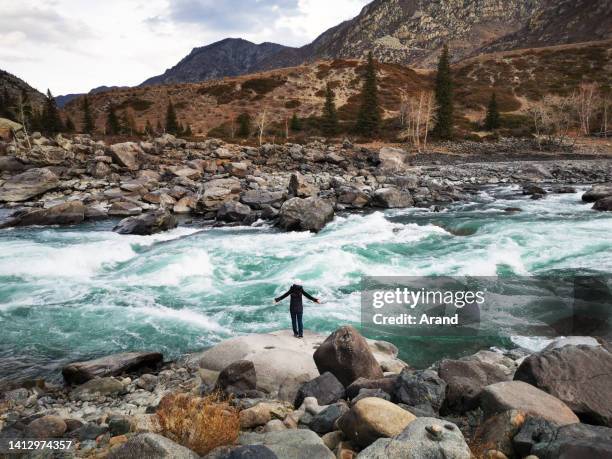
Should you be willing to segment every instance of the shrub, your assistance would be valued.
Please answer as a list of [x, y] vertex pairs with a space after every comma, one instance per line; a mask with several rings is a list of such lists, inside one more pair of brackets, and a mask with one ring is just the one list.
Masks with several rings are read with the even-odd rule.
[[272, 91], [278, 87], [284, 85], [286, 82], [286, 80], [274, 77], [272, 78], [256, 78], [248, 80], [242, 84], [242, 90], [251, 90], [260, 95], [266, 94]]
[[135, 96], [131, 96], [116, 107], [119, 109], [124, 109], [130, 107], [137, 111], [144, 111], [150, 108], [154, 104], [151, 101], [139, 98]]
[[169, 394], [161, 400], [157, 414], [162, 431], [166, 436], [201, 455], [205, 455], [216, 447], [233, 444], [239, 435], [240, 424], [238, 411], [219, 395], [215, 394], [202, 398], [186, 394]]

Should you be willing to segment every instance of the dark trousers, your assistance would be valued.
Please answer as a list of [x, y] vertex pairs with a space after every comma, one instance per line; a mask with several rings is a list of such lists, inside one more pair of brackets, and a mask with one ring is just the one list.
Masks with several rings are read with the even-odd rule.
[[303, 334], [303, 323], [302, 319], [303, 317], [303, 313], [301, 312], [297, 313], [299, 312], [290, 311], [292, 323], [292, 326], [294, 334], [297, 335], [302, 336]]

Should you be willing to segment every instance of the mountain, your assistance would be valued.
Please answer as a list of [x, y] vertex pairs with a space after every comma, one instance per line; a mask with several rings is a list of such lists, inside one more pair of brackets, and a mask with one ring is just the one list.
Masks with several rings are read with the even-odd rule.
[[[85, 95], [85, 93], [73, 93], [75, 94], [70, 94], [55, 96], [55, 100], [58, 107], [63, 108], [66, 104], [75, 99], [81, 96]], [[88, 94], [96, 94], [117, 89], [127, 89], [127, 86], [101, 86], [90, 90]]]
[[16, 101], [23, 93], [27, 94], [31, 102], [33, 108], [37, 109], [37, 110], [41, 108], [46, 98], [45, 95], [35, 89], [21, 79], [5, 71], [0, 70], [0, 94], [4, 95], [5, 90], [11, 100]]
[[190, 54], [173, 67], [167, 70], [161, 75], [150, 78], [141, 84], [141, 86], [161, 84], [168, 84], [186, 82], [196, 82], [222, 78], [228, 76], [236, 76], [254, 72], [261, 70], [261, 62], [277, 54], [281, 51], [288, 48], [279, 44], [269, 43], [255, 44], [249, 41], [241, 39], [228, 38], [210, 45], [193, 49]]
[[306, 46], [295, 48], [269, 43], [258, 45], [239, 39], [228, 39], [203, 47], [194, 49], [190, 54], [162, 75], [145, 81], [142, 85], [203, 81], [298, 65], [320, 59], [360, 59], [372, 51], [376, 59], [383, 62], [430, 68], [434, 66], [441, 47], [447, 42], [451, 48], [454, 62], [486, 52], [605, 40], [612, 37], [612, 8], [608, 0], [375, 0], [363, 8], [359, 15], [328, 30]]

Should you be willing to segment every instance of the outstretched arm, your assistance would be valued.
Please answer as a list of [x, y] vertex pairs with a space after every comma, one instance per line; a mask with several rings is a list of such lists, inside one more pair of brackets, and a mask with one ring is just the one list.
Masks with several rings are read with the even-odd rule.
[[277, 303], [281, 301], [286, 298], [286, 297], [290, 295], [291, 291], [291, 289], [289, 289], [286, 293], [281, 296], [277, 298], [274, 299], [275, 303]]
[[310, 300], [317, 303], [321, 302], [318, 299], [314, 297], [304, 290], [302, 290], [303, 294]]

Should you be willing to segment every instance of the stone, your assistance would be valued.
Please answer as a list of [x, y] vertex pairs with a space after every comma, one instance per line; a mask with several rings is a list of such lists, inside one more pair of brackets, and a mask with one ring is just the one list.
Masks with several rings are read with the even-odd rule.
[[99, 204], [93, 204], [85, 207], [84, 215], [85, 219], [90, 220], [95, 220], [106, 219], [108, 215], [107, 214], [107, 210]]
[[542, 442], [547, 442], [551, 440], [557, 431], [558, 426], [547, 420], [537, 417], [527, 416], [518, 433], [513, 436], [512, 441], [513, 450], [521, 457], [529, 456], [535, 444]]
[[109, 396], [121, 394], [126, 392], [126, 387], [118, 380], [112, 377], [104, 377], [92, 379], [72, 390], [69, 396], [71, 400], [82, 401], [90, 401], [102, 396]]
[[575, 346], [589, 346], [596, 347], [601, 346], [597, 339], [589, 336], [570, 336], [568, 337], [559, 337], [552, 340], [542, 351], [543, 352], [550, 351], [570, 345]]
[[198, 459], [199, 457], [196, 453], [178, 444], [167, 438], [157, 434], [151, 433], [142, 433], [131, 438], [121, 446], [111, 451], [106, 458], [111, 459], [132, 459], [136, 458], [159, 459]]
[[509, 457], [514, 457], [515, 453], [512, 439], [519, 433], [526, 419], [525, 413], [517, 410], [510, 410], [491, 417], [478, 427], [474, 439], [474, 443], [482, 447], [484, 451], [489, 450], [499, 451]]
[[245, 446], [229, 447], [221, 447], [214, 450], [209, 454], [203, 457], [207, 459], [278, 459], [278, 457], [269, 447], [262, 445], [243, 445]]
[[136, 381], [136, 386], [142, 389], [150, 392], [154, 391], [158, 383], [158, 377], [154, 375], [150, 374], [142, 374]]
[[[220, 371], [230, 364], [238, 360], [248, 360], [254, 363], [256, 371], [258, 388], [275, 396], [283, 386], [284, 400], [294, 402], [297, 391], [303, 382], [316, 378], [319, 374], [313, 358], [313, 353], [328, 336], [306, 330], [302, 340], [295, 339], [291, 330], [282, 330], [274, 332], [238, 336], [223, 341], [197, 356], [201, 368], [216, 371]], [[397, 360], [397, 348], [391, 344], [382, 341], [366, 340], [374, 356], [381, 366]]]
[[144, 152], [136, 142], [126, 142], [124, 143], [120, 143], [110, 146], [110, 150], [113, 161], [115, 163], [122, 167], [132, 170], [138, 170], [139, 166], [139, 158]]
[[21, 161], [15, 157], [11, 156], [0, 156], [0, 172], [6, 172], [17, 173], [21, 172], [25, 169], [25, 165]]
[[524, 185], [522, 191], [523, 195], [531, 195], [529, 196], [538, 195], [546, 195], [547, 193], [544, 189], [536, 185], [530, 184], [526, 185]]
[[567, 405], [558, 399], [531, 385], [521, 381], [509, 381], [492, 384], [484, 388], [480, 398], [480, 405], [486, 418], [490, 417], [508, 410], [519, 410], [528, 415], [541, 417], [559, 425], [565, 425], [579, 422], [578, 418]]
[[310, 430], [301, 429], [299, 430], [288, 430], [276, 432], [260, 433], [242, 433], [239, 438], [238, 442], [242, 445], [263, 445], [268, 448], [280, 458], [285, 459], [335, 459], [334, 455], [325, 445], [318, 435]]
[[0, 188], [0, 202], [22, 202], [34, 198], [58, 187], [60, 182], [56, 174], [45, 168], [34, 168], [13, 176], [4, 182]]
[[217, 212], [217, 220], [225, 222], [242, 222], [250, 216], [251, 212], [251, 208], [248, 206], [239, 202], [226, 202], [221, 206]]
[[291, 197], [305, 198], [317, 195], [318, 189], [313, 185], [306, 181], [303, 175], [298, 172], [296, 172], [291, 175], [288, 188], [288, 195]]
[[280, 204], [285, 198], [285, 193], [278, 191], [250, 190], [241, 194], [239, 201], [253, 209], [262, 209], [266, 205], [274, 206]]
[[368, 446], [379, 438], [387, 438], [396, 436], [400, 433], [412, 422], [417, 418], [413, 414], [388, 401], [378, 398], [364, 398], [351, 407], [350, 411], [343, 415], [337, 422], [340, 429], [349, 440], [362, 447]]
[[88, 361], [71, 363], [62, 368], [62, 374], [67, 384], [81, 384], [94, 378], [108, 376], [118, 376], [125, 373], [138, 371], [147, 368], [156, 368], [163, 360], [163, 355], [155, 352], [127, 352], [108, 356]]
[[148, 212], [142, 215], [129, 217], [120, 221], [113, 229], [113, 231], [120, 234], [141, 235], [150, 235], [170, 230], [176, 228], [178, 224], [177, 220], [169, 211], [159, 210], [158, 211]]
[[375, 207], [388, 208], [406, 208], [411, 207], [415, 204], [409, 192], [402, 191], [394, 188], [382, 188], [375, 191], [372, 195], [371, 205]]
[[337, 203], [344, 205], [351, 208], [362, 208], [370, 204], [370, 196], [365, 192], [356, 187], [348, 186], [343, 186], [336, 190], [337, 198]]
[[246, 177], [248, 173], [248, 166], [246, 163], [240, 162], [231, 162], [227, 167], [228, 172], [233, 176], [237, 177], [242, 178]]
[[561, 400], [585, 422], [612, 427], [612, 354], [603, 347], [566, 345], [562, 347], [534, 354], [526, 358], [516, 371], [514, 379], [530, 384]]
[[593, 207], [594, 210], [601, 211], [612, 211], [612, 196], [608, 196], [610, 197], [603, 198], [596, 201]]
[[406, 167], [405, 160], [408, 154], [404, 150], [388, 147], [382, 147], [379, 151], [376, 159], [378, 163], [378, 167], [385, 172], [402, 172]]
[[289, 231], [308, 231], [317, 232], [323, 229], [325, 225], [333, 219], [334, 215], [334, 209], [326, 200], [319, 198], [312, 197], [304, 199], [296, 198], [290, 199], [284, 202], [279, 213], [279, 220], [278, 225], [283, 229]]
[[445, 381], [447, 385], [446, 394], [446, 406], [451, 410], [462, 413], [476, 408], [478, 404], [478, 399], [483, 388], [487, 386], [498, 382], [510, 380], [510, 377], [499, 367], [491, 364], [475, 360], [443, 360], [439, 366], [438, 373], [441, 379]]
[[330, 432], [322, 436], [321, 438], [324, 443], [329, 449], [333, 451], [336, 449], [340, 442], [344, 440], [344, 435], [342, 431], [336, 430], [337, 431]]
[[361, 389], [357, 396], [351, 400], [351, 404], [355, 404], [360, 400], [366, 398], [373, 397], [380, 398], [386, 400], [391, 401], [391, 395], [388, 393], [380, 389], [367, 389], [363, 388], [365, 389]]
[[607, 183], [603, 184], [594, 185], [590, 190], [583, 194], [582, 199], [585, 202], [595, 202], [601, 199], [606, 198], [612, 196], [612, 183]]
[[572, 424], [559, 427], [554, 433], [551, 438], [547, 438], [543, 441], [535, 444], [530, 453], [541, 459], [607, 459], [612, 457], [612, 429], [601, 426], [595, 426], [584, 424]]
[[131, 428], [131, 423], [130, 419], [126, 416], [120, 415], [111, 415], [107, 420], [109, 428], [110, 433], [114, 436], [118, 436], [126, 434], [130, 432]]
[[107, 426], [103, 426], [93, 423], [87, 423], [70, 433], [70, 437], [77, 438], [79, 441], [94, 440], [108, 432], [109, 430]]
[[364, 389], [369, 390], [380, 390], [390, 395], [392, 395], [394, 391], [398, 375], [393, 375], [378, 379], [359, 378], [350, 384], [346, 389], [346, 394], [348, 399], [352, 399], [358, 396]]
[[330, 405], [315, 415], [309, 425], [309, 428], [315, 432], [321, 435], [328, 433], [334, 430], [334, 425], [337, 419], [349, 411], [348, 406], [343, 401]]
[[366, 341], [353, 326], [343, 326], [331, 334], [314, 353], [313, 357], [320, 373], [329, 372], [335, 375], [344, 386], [348, 386], [359, 378], [376, 379], [383, 377], [382, 369], [372, 353]]
[[[275, 416], [281, 418], [285, 417], [289, 409], [287, 406], [276, 402], [260, 402], [253, 406], [243, 410], [239, 413], [241, 429], [250, 429], [268, 424]], [[276, 419], [282, 424], [280, 419]]]
[[44, 209], [37, 209], [30, 211], [15, 218], [0, 227], [7, 226], [26, 226], [39, 225], [43, 226], [54, 225], [72, 225], [80, 223], [85, 219], [85, 207], [81, 201], [69, 201]]
[[328, 405], [335, 402], [344, 397], [345, 393], [344, 385], [330, 372], [326, 372], [310, 381], [303, 384], [298, 391], [294, 401], [294, 405], [296, 408], [302, 405], [305, 398], [310, 397], [314, 397], [317, 401], [319, 405]]
[[273, 419], [266, 423], [264, 427], [264, 432], [269, 432], [282, 431], [287, 429], [287, 428], [281, 420], [277, 419]]
[[138, 215], [142, 213], [142, 208], [137, 205], [127, 201], [117, 201], [119, 202], [114, 202], [110, 208], [107, 212], [109, 216], [120, 217], [125, 217], [134, 216]]
[[63, 436], [67, 429], [67, 426], [63, 419], [57, 416], [47, 415], [34, 420], [27, 425], [24, 432], [27, 438], [38, 439], [45, 439], [58, 438]]
[[255, 367], [252, 361], [244, 360], [239, 360], [229, 365], [221, 371], [216, 383], [216, 388], [227, 393], [238, 393], [257, 389], [257, 377]]
[[419, 407], [423, 405], [430, 406], [437, 413], [440, 409], [445, 399], [446, 387], [445, 381], [441, 379], [435, 371], [431, 370], [425, 370], [413, 371], [407, 368], [402, 371], [397, 379], [393, 395], [395, 401], [411, 406]]
[[197, 201], [195, 197], [191, 196], [184, 196], [175, 203], [172, 208], [173, 213], [178, 214], [187, 214], [192, 212], [197, 206]]

